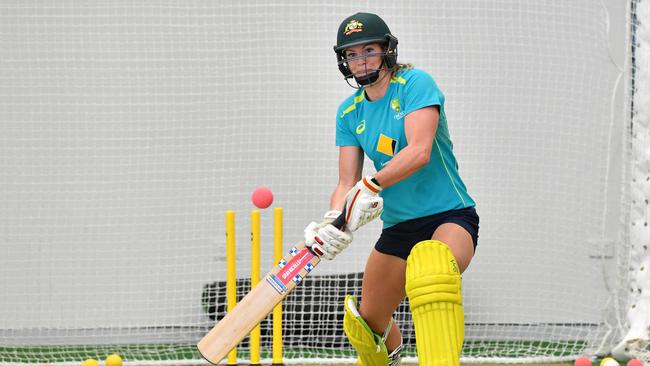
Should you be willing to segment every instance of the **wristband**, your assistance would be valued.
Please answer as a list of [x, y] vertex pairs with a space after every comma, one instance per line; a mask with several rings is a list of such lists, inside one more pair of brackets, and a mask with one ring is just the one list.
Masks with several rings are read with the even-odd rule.
[[382, 189], [381, 187], [375, 178], [371, 176], [367, 176], [362, 179], [363, 185], [370, 191], [375, 194], [378, 194]]
[[371, 177], [371, 181], [379, 187], [381, 187], [381, 185], [375, 177]]

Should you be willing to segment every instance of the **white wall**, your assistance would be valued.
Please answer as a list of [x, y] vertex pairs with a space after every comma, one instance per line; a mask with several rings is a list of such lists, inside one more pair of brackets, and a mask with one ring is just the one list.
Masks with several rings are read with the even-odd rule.
[[[382, 14], [400, 40], [400, 58], [432, 73], [445, 94], [447, 114], [462, 175], [477, 203], [482, 222], [477, 256], [464, 278], [468, 322], [519, 323], [599, 322], [604, 298], [603, 280], [596, 268], [601, 242], [617, 238], [620, 133], [625, 122], [617, 115], [610, 137], [610, 97], [618, 70], [610, 61], [606, 41], [610, 39], [612, 58], [622, 63], [625, 2], [607, 0], [611, 34], [605, 34], [605, 12], [597, 1], [509, 2], [444, 1], [398, 4], [388, 1], [313, 5], [291, 0], [263, 6], [253, 1], [229, 2], [192, 1], [173, 6], [156, 3], [99, 2], [81, 7], [70, 1], [51, 6], [6, 2], [1, 5], [0, 97], [0, 328], [79, 328], [160, 325], [205, 325], [199, 300], [202, 284], [223, 278], [223, 214], [228, 208], [238, 211], [239, 269], [246, 270], [250, 194], [256, 186], [267, 185], [276, 193], [276, 205], [285, 208], [285, 247], [301, 238], [302, 228], [324, 212], [336, 178], [336, 150], [333, 145], [335, 108], [352, 90], [342, 81], [331, 49], [339, 21], [360, 8]], [[359, 232], [352, 247], [337, 260], [318, 269], [321, 274], [360, 271], [379, 230], [378, 222]], [[270, 212], [264, 212], [264, 257], [270, 262]]]

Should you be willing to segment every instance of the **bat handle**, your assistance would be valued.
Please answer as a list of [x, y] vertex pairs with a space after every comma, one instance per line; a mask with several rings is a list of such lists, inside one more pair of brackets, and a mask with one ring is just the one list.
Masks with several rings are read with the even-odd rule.
[[346, 207], [344, 206], [342, 210], [342, 212], [332, 223], [332, 225], [338, 229], [342, 229], [345, 226], [346, 222]]
[[[345, 207], [344, 206], [342, 212], [332, 223], [332, 225], [336, 227], [338, 229], [343, 229], [346, 223], [345, 215], [346, 211]], [[318, 249], [313, 248], [315, 247], [310, 246], [308, 248], [310, 252], [320, 258], [324, 253], [323, 253]]]

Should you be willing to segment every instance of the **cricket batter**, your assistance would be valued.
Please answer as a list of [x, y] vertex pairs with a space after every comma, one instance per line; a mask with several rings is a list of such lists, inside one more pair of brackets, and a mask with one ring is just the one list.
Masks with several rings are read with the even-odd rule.
[[[332, 259], [351, 243], [353, 231], [381, 215], [383, 229], [366, 263], [360, 302], [349, 294], [345, 300], [344, 330], [364, 366], [399, 365], [402, 341], [401, 332], [391, 317], [401, 301], [408, 296], [415, 328], [419, 365], [458, 365], [464, 337], [464, 315], [461, 287], [461, 275], [472, 259], [478, 240], [479, 218], [474, 208], [475, 204], [460, 176], [448, 129], [444, 105], [444, 96], [429, 73], [397, 62], [397, 39], [378, 15], [367, 13], [357, 13], [343, 20], [338, 30], [335, 51], [339, 69], [347, 82], [357, 90], [340, 104], [336, 117], [336, 143], [339, 148], [339, 181], [331, 197], [330, 208], [320, 223], [311, 222], [305, 230], [305, 242], [326, 259]], [[362, 177], [364, 154], [373, 161], [376, 171], [374, 175]], [[345, 206], [347, 226], [339, 231], [331, 223]]]

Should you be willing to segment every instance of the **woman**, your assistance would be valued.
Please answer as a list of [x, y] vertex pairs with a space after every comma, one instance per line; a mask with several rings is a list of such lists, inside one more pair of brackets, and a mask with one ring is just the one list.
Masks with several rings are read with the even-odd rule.
[[[420, 365], [458, 365], [463, 341], [464, 325], [460, 275], [470, 263], [477, 243], [479, 218], [474, 208], [475, 204], [459, 175], [457, 163], [453, 153], [444, 110], [444, 97], [431, 77], [425, 72], [397, 62], [397, 41], [384, 21], [376, 14], [358, 13], [345, 19], [339, 27], [335, 49], [340, 70], [348, 83], [358, 90], [341, 104], [337, 112], [336, 143], [339, 148], [339, 181], [331, 197], [330, 208], [320, 223], [311, 223], [305, 230], [306, 243], [325, 259], [332, 259], [352, 241], [352, 232], [381, 214], [384, 229], [368, 258], [364, 272], [360, 305], [352, 295], [345, 300], [344, 330], [363, 365], [395, 365], [399, 363], [402, 340], [399, 328], [391, 316], [405, 296], [409, 297]], [[373, 161], [377, 172], [371, 176], [361, 177], [364, 153]], [[346, 211], [346, 227], [340, 231], [331, 224], [344, 207]]]

